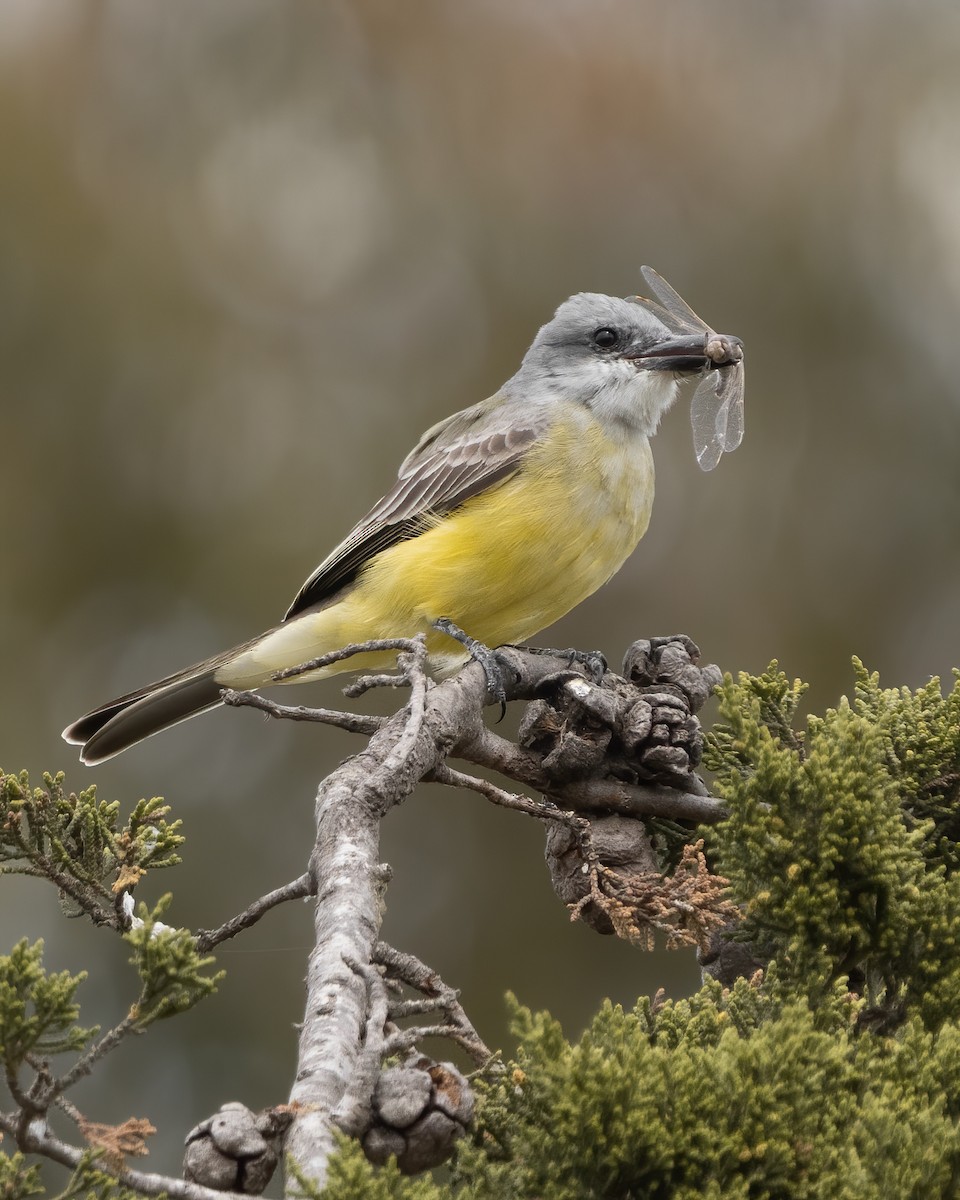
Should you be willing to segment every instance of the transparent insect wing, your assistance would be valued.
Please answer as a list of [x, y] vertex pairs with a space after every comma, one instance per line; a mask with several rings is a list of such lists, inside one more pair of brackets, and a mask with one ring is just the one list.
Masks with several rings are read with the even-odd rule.
[[721, 403], [717, 418], [717, 429], [723, 452], [732, 452], [742, 443], [744, 432], [744, 398], [745, 390], [743, 360], [734, 365], [720, 370], [721, 379], [718, 388]]
[[[641, 304], [647, 309], [670, 330], [676, 329], [677, 321], [673, 314], [667, 311], [663, 306], [647, 297], [637, 295], [628, 298], [631, 302]], [[685, 327], [681, 332], [689, 332]]]
[[[744, 371], [742, 356], [738, 360], [707, 370], [696, 389], [691, 404], [691, 422], [698, 465], [705, 471], [713, 470], [724, 453], [733, 451], [741, 444], [744, 432]], [[663, 277], [652, 268], [644, 265], [641, 269], [644, 280], [657, 300], [636, 297], [669, 327], [683, 333], [705, 333], [705, 349], [716, 332], [698, 316]]]
[[641, 272], [645, 281], [660, 303], [661, 308], [672, 318], [672, 322], [679, 325], [685, 332], [713, 332], [686, 303], [665, 279], [650, 266], [642, 266]]
[[[697, 464], [705, 471], [713, 470], [717, 465], [724, 451], [723, 440], [720, 430], [721, 413], [723, 408], [719, 395], [722, 372], [716, 369], [706, 374], [697, 387], [691, 403], [691, 421]], [[724, 427], [727, 421], [725, 415], [723, 419]]]

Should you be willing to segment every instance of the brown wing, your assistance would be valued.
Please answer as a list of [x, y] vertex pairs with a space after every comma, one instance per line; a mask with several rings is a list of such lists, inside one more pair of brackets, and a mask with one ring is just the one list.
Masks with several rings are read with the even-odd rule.
[[436, 517], [449, 513], [471, 498], [516, 472], [529, 448], [543, 432], [543, 424], [534, 420], [513, 427], [509, 418], [516, 408], [502, 402], [491, 408], [489, 402], [456, 414], [429, 430], [403, 463], [396, 483], [308, 578], [285, 615], [285, 621], [324, 601], [355, 578], [372, 557], [393, 545], [417, 536], [430, 527]]

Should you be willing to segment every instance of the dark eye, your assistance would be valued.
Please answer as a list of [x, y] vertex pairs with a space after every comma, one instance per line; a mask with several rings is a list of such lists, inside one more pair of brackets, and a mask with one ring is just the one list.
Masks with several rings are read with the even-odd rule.
[[593, 337], [593, 342], [596, 347], [603, 349], [610, 349], [618, 345], [620, 341], [620, 335], [619, 331], [611, 327], [602, 327], [595, 330]]

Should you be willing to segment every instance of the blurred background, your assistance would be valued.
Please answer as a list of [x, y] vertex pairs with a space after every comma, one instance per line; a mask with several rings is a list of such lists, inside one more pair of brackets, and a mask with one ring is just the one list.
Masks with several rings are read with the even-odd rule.
[[[853, 652], [891, 684], [918, 685], [960, 663], [960, 419], [956, 351], [960, 306], [960, 8], [940, 3], [597, 0], [482, 0], [300, 4], [267, 0], [0, 0], [0, 402], [3, 691], [0, 766], [57, 771], [128, 808], [142, 795], [164, 794], [189, 835], [184, 865], [147, 882], [143, 899], [174, 889], [173, 923], [209, 927], [303, 869], [317, 780], [359, 744], [336, 730], [269, 723], [253, 712], [213, 712], [90, 771], [59, 740], [59, 729], [89, 707], [257, 632], [278, 620], [307, 574], [390, 483], [400, 459], [428, 424], [495, 391], [558, 303], [573, 291], [637, 292], [641, 262], [654, 265], [713, 327], [742, 336], [747, 348], [746, 441], [710, 475], [696, 468], [685, 402], [669, 415], [655, 445], [659, 487], [651, 529], [635, 556], [607, 587], [540, 640], [602, 649], [614, 663], [635, 637], [685, 631], [725, 670], [760, 670], [776, 656], [789, 674], [811, 679], [810, 706], [822, 708], [850, 689]], [[660, 987], [682, 996], [699, 981], [691, 953], [648, 955], [569, 923], [545, 878], [541, 829], [478, 799], [429, 788], [386, 821], [382, 855], [395, 868], [384, 934], [455, 984], [488, 1043], [510, 1047], [502, 993], [553, 1011], [573, 1036], [605, 995], [627, 1004]], [[218, 957], [229, 976], [215, 999], [127, 1047], [75, 1098], [95, 1120], [148, 1116], [159, 1128], [152, 1168], [176, 1169], [183, 1133], [227, 1098], [259, 1106], [285, 1099], [293, 1066], [311, 911], [300, 905], [274, 914]], [[86, 1023], [119, 1020], [136, 994], [118, 939], [63, 920], [49, 885], [5, 879], [0, 913], [0, 947], [43, 935], [51, 969], [94, 967], [82, 993]], [[302, 702], [342, 702], [334, 682], [292, 694]]]

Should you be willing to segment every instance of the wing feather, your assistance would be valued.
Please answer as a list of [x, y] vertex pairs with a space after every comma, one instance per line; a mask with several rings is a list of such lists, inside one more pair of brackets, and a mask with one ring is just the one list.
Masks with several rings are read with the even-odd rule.
[[353, 580], [374, 556], [393, 545], [421, 534], [439, 518], [514, 473], [545, 428], [544, 421], [531, 420], [509, 427], [509, 413], [516, 410], [502, 402], [494, 406], [479, 405], [453, 416], [429, 430], [402, 464], [397, 482], [307, 579], [283, 619], [288, 620], [321, 603]]

